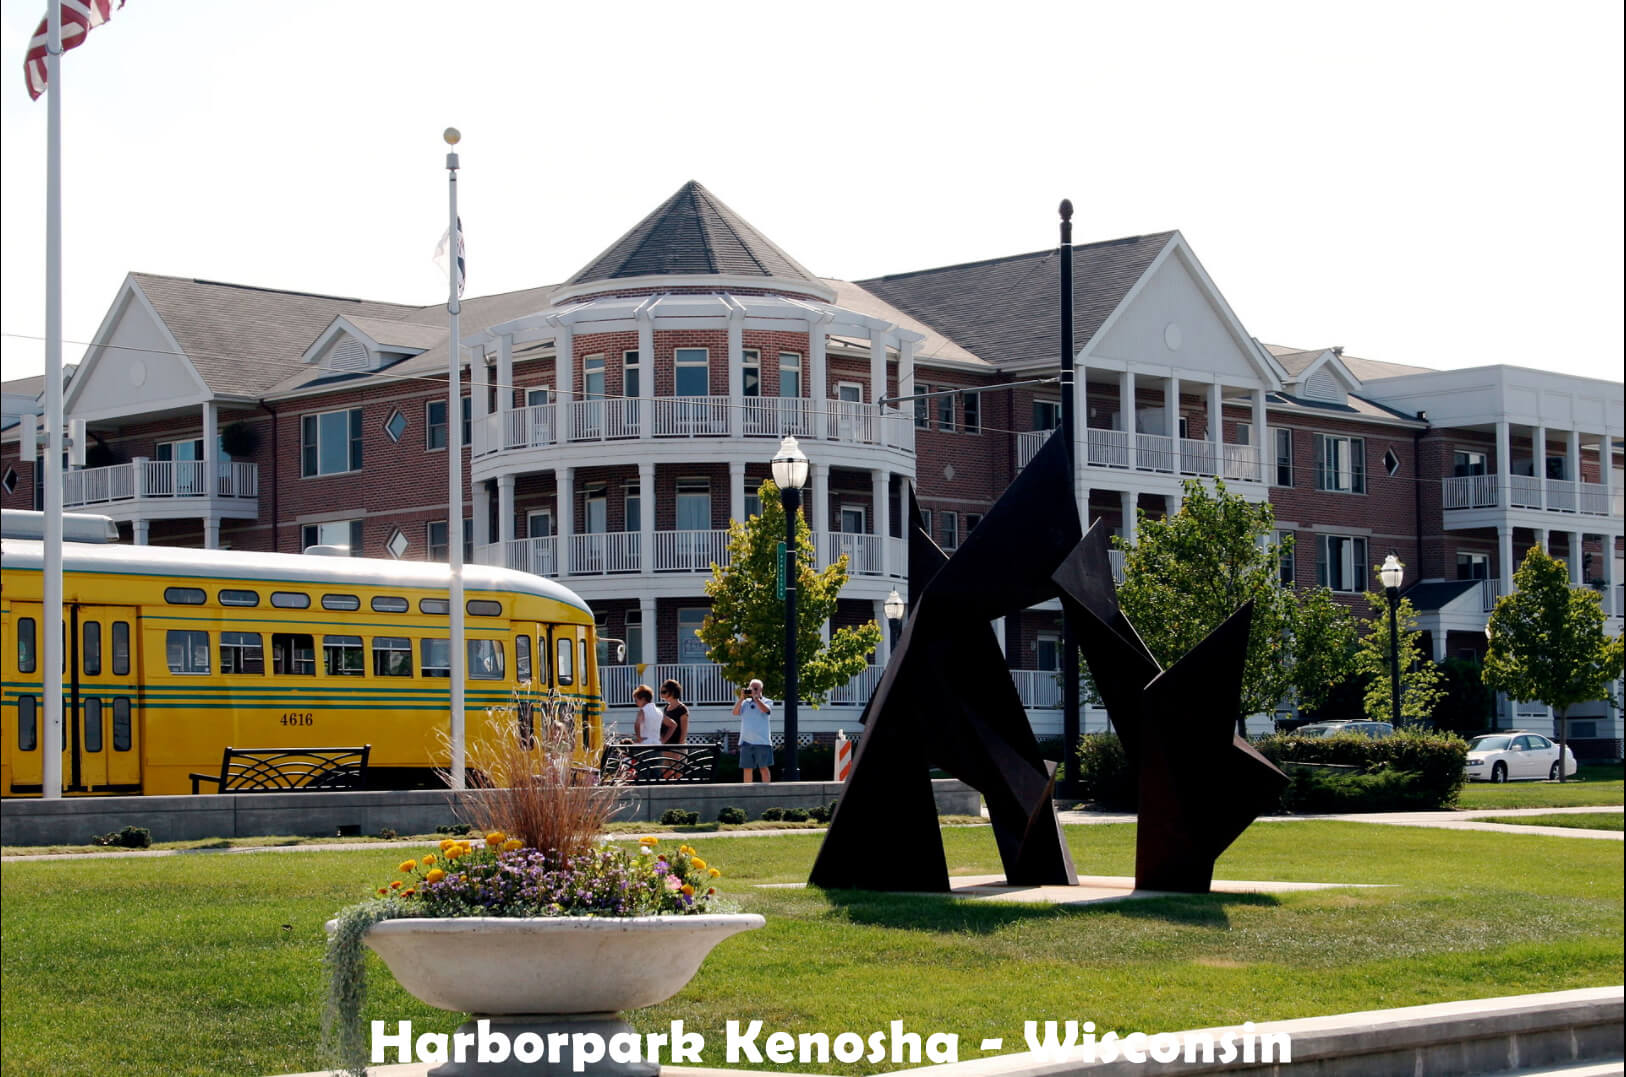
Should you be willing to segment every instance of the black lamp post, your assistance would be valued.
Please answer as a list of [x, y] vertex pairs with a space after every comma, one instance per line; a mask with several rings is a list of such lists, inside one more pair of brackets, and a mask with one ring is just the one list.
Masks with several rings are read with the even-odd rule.
[[894, 587], [883, 603], [883, 611], [889, 626], [889, 642], [892, 648], [896, 646], [901, 627], [906, 611], [906, 603]]
[[[1067, 449], [1068, 501], [1071, 511], [1077, 512], [1076, 416], [1072, 227], [1073, 205], [1069, 199], [1063, 199], [1058, 208], [1060, 219], [1060, 246], [1059, 251], [1061, 347], [1059, 370], [1059, 385], [1061, 400], [1061, 433]], [[1067, 776], [1061, 788], [1067, 795], [1078, 795], [1080, 788], [1074, 756], [1081, 732], [1080, 653], [1071, 622], [1064, 619], [1062, 645], [1063, 770]], [[1083, 506], [1083, 526], [1089, 527], [1088, 504]], [[1132, 404], [1126, 410], [1132, 412]]]
[[786, 527], [784, 569], [785, 630], [784, 721], [786, 748], [783, 777], [787, 781], [799, 781], [797, 704], [798, 696], [797, 611], [796, 601], [797, 587], [797, 512], [800, 507], [801, 491], [807, 480], [809, 463], [794, 437], [786, 435], [771, 465], [773, 477], [781, 492]]
[[1400, 588], [1403, 581], [1404, 567], [1395, 554], [1390, 552], [1379, 570], [1379, 576], [1384, 587], [1389, 609], [1392, 721], [1397, 730], [1401, 724], [1401, 708], [1400, 677], [1398, 649], [1397, 613]]

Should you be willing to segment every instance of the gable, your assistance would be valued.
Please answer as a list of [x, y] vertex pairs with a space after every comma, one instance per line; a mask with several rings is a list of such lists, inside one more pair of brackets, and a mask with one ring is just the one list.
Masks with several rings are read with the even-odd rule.
[[212, 396], [162, 321], [134, 286], [127, 285], [96, 337], [70, 387], [63, 409], [71, 419], [104, 420], [199, 404]]
[[1228, 381], [1273, 385], [1275, 378], [1261, 367], [1256, 351], [1208, 280], [1177, 239], [1107, 321], [1086, 350], [1090, 358], [1208, 371]]

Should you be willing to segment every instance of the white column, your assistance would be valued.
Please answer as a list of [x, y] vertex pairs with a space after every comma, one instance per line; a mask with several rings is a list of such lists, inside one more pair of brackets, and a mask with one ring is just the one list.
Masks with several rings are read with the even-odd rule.
[[642, 634], [642, 651], [638, 656], [629, 655], [629, 660], [635, 663], [640, 662], [653, 665], [657, 660], [658, 650], [656, 636], [656, 620], [657, 614], [656, 599], [650, 595], [641, 595], [639, 600]]
[[808, 341], [809, 368], [808, 373], [808, 395], [811, 401], [809, 406], [817, 410], [824, 410], [824, 402], [829, 398], [826, 354], [827, 336], [824, 319], [814, 319], [809, 322]]
[[744, 461], [730, 461], [729, 466], [729, 518], [734, 521], [745, 522], [745, 481], [746, 467]]
[[[655, 465], [651, 460], [638, 464], [640, 508], [640, 568], [645, 574], [653, 571], [655, 564], [655, 516], [656, 512]], [[646, 628], [646, 638], [650, 629]]]
[[[907, 396], [913, 394], [915, 377], [914, 351], [918, 342], [912, 339], [902, 339], [899, 346], [898, 379], [897, 396]], [[905, 412], [909, 413], [907, 405], [903, 405]]]
[[1126, 543], [1134, 543], [1137, 538], [1137, 518], [1136, 511], [1138, 498], [1135, 490], [1125, 490], [1120, 492], [1123, 519], [1122, 534]]
[[[741, 414], [743, 399], [743, 329], [744, 309], [736, 307], [730, 311], [727, 330], [727, 391], [731, 407], [727, 408], [729, 436], [740, 437], [742, 432]], [[761, 360], [765, 364], [768, 360], [765, 355]]]
[[1266, 390], [1263, 386], [1253, 389], [1253, 407], [1252, 432], [1257, 454], [1257, 468], [1256, 479], [1262, 484], [1268, 484], [1270, 480], [1270, 457], [1273, 451], [1272, 439], [1266, 427]]
[[572, 538], [575, 532], [574, 513], [573, 467], [555, 468], [556, 478], [556, 510], [555, 515], [557, 520], [556, 559], [559, 576], [570, 575]]
[[872, 328], [870, 350], [870, 387], [868, 399], [872, 405], [886, 395], [886, 349], [885, 338], [880, 330]]
[[1614, 550], [1617, 537], [1613, 534], [1606, 533], [1601, 536], [1601, 543], [1603, 570], [1601, 575], [1605, 583], [1603, 607], [1608, 616], [1620, 616], [1625, 612], [1618, 608], [1616, 597], [1616, 580], [1614, 576]]
[[515, 394], [515, 383], [513, 371], [513, 358], [512, 337], [507, 334], [498, 338], [496, 378], [498, 406], [499, 413], [505, 415], [514, 408]]
[[1002, 655], [1008, 655], [1008, 643], [1006, 631], [1006, 618], [1002, 616], [994, 620], [992, 624], [1000, 650]]
[[[1167, 427], [1166, 434], [1174, 440], [1173, 445], [1175, 460], [1178, 461], [1179, 445], [1180, 391], [1180, 378], [1172, 373], [1165, 384], [1165, 407]], [[1176, 461], [1175, 471], [1180, 470]]]
[[1432, 659], [1436, 664], [1444, 662], [1446, 655], [1446, 632], [1442, 626], [1439, 630], [1431, 633]]
[[1497, 528], [1498, 542], [1498, 573], [1500, 584], [1500, 593], [1504, 595], [1512, 593], [1514, 568], [1513, 561], [1512, 528], [1507, 524], [1499, 524]]
[[[202, 464], [204, 489], [211, 501], [219, 494], [219, 457], [218, 410], [214, 402], [205, 402], [202, 406]], [[215, 522], [215, 541], [210, 544], [206, 527], [206, 548], [218, 548], [218, 518]]]
[[[489, 527], [490, 519], [489, 505], [490, 501], [489, 486], [487, 480], [474, 480], [472, 484], [473, 540], [476, 549], [490, 544], [492, 540]], [[458, 533], [455, 527], [451, 529], [454, 536]]]
[[1567, 439], [1567, 452], [1566, 469], [1570, 479], [1575, 485], [1575, 510], [1580, 511], [1580, 484], [1582, 476], [1582, 471], [1580, 465], [1580, 431], [1576, 428], [1572, 428]]
[[143, 518], [137, 518], [132, 523], [132, 530], [133, 544], [137, 546], [145, 546], [149, 544], [149, 521]]
[[[1612, 515], [1610, 503], [1612, 480], [1612, 469], [1613, 447], [1611, 436], [1606, 432], [1600, 435], [1599, 450], [1600, 472], [1600, 479], [1606, 515]], [[1612, 550], [1609, 556], [1612, 560]]]
[[1503, 418], [1497, 421], [1495, 430], [1496, 440], [1496, 451], [1495, 468], [1498, 504], [1504, 511], [1511, 507], [1511, 479], [1512, 473], [1510, 424]]
[[1579, 586], [1582, 582], [1582, 569], [1584, 533], [1579, 530], [1569, 531], [1569, 554], [1568, 561], [1570, 572], [1570, 582], [1572, 586]]
[[1165, 496], [1165, 515], [1171, 517], [1177, 514], [1180, 508], [1181, 502], [1181, 495], [1177, 494], [1169, 494]]
[[[1533, 468], [1539, 494], [1539, 507], [1544, 510], [1548, 508], [1546, 470], [1546, 440], [1547, 430], [1545, 425], [1537, 425], [1532, 430]], [[1544, 550], [1547, 548], [1545, 536], [1542, 543]]]
[[888, 515], [887, 494], [889, 487], [889, 473], [884, 469], [873, 469], [871, 473], [872, 483], [872, 533], [876, 536], [879, 549], [879, 563], [876, 567], [882, 576], [889, 575], [890, 564], [888, 534]]
[[[474, 428], [482, 427], [481, 420], [489, 413], [490, 379], [490, 371], [486, 359], [486, 353], [482, 350], [470, 352], [471, 384], [471, 422]], [[449, 424], [449, 429], [456, 427], [459, 419]], [[455, 443], [450, 436], [449, 443]]]
[[515, 537], [515, 476], [511, 474], [498, 475], [498, 541], [503, 544], [503, 560], [499, 560], [499, 564], [507, 565], [506, 552]]
[[1126, 454], [1127, 466], [1132, 472], [1137, 466], [1137, 424], [1135, 382], [1135, 377], [1132, 371], [1126, 370], [1120, 374], [1119, 394], [1120, 408], [1120, 429], [1126, 433]]
[[220, 549], [220, 518], [211, 515], [204, 518], [205, 544], [205, 549]]
[[1208, 412], [1209, 440], [1215, 447], [1213, 451], [1214, 466], [1217, 473], [1223, 474], [1223, 433], [1222, 386], [1217, 380], [1209, 384], [1208, 401]]
[[815, 552], [815, 567], [824, 567], [827, 541], [823, 536], [829, 531], [829, 480], [830, 466], [826, 463], [814, 462], [811, 467], [810, 491], [804, 498], [804, 510], [808, 515], [809, 525], [814, 534]]
[[573, 352], [573, 329], [568, 325], [562, 327], [556, 339], [555, 377], [558, 398], [556, 436], [560, 443], [571, 441], [574, 432], [574, 423], [576, 392], [575, 366]]
[[[656, 362], [654, 338], [653, 313], [640, 307], [637, 318], [638, 334], [639, 365], [640, 375], [639, 379], [638, 428], [640, 438], [645, 439], [652, 437], [654, 422], [654, 408], [653, 404]], [[646, 635], [651, 630], [646, 628]]]
[[876, 664], [884, 666], [889, 661], [891, 650], [891, 626], [885, 615], [885, 601], [881, 599], [872, 601], [872, 618], [880, 630], [880, 638], [875, 651]]

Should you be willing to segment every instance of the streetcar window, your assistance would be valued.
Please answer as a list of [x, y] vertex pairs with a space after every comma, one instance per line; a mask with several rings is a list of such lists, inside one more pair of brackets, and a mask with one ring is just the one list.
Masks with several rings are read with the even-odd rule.
[[420, 611], [425, 614], [437, 615], [448, 615], [450, 606], [449, 599], [424, 598], [420, 600], [419, 605]]
[[114, 751], [124, 752], [132, 750], [133, 741], [130, 702], [128, 697], [117, 697], [113, 700], [112, 717], [112, 736]]
[[22, 751], [37, 751], [37, 700], [31, 695], [23, 695], [18, 697], [17, 707], [18, 711], [18, 749]]
[[101, 623], [87, 620], [82, 627], [82, 645], [83, 673], [88, 676], [100, 676], [102, 663], [101, 646]]
[[219, 603], [224, 606], [241, 607], [257, 607], [261, 601], [258, 593], [252, 590], [232, 589], [223, 589], [218, 592]]
[[468, 658], [468, 676], [472, 679], [499, 680], [504, 679], [505, 669], [502, 641], [486, 639], [471, 639], [466, 642]]
[[373, 672], [375, 676], [412, 676], [412, 662], [410, 640], [402, 637], [374, 637], [372, 641], [373, 661]]
[[516, 678], [522, 682], [529, 682], [532, 674], [531, 663], [531, 648], [529, 636], [523, 633], [515, 637], [516, 665]]
[[272, 637], [273, 673], [279, 675], [314, 676], [315, 672], [314, 638], [308, 634], [274, 633]]
[[251, 674], [260, 675], [264, 673], [264, 659], [262, 637], [256, 632], [222, 631], [220, 646], [220, 667], [222, 674]]
[[387, 613], [400, 613], [407, 612], [410, 604], [406, 598], [398, 596], [376, 596], [371, 599], [371, 609], [376, 612]]
[[201, 588], [185, 587], [170, 587], [165, 589], [164, 597], [167, 604], [200, 605], [206, 602], [205, 592]]
[[540, 686], [546, 686], [549, 682], [549, 663], [550, 659], [548, 639], [544, 631], [539, 631], [536, 649], [536, 683]]
[[450, 678], [450, 641], [444, 638], [423, 638], [420, 645], [420, 660], [421, 673], [423, 677]]
[[293, 609], [307, 609], [310, 605], [310, 598], [306, 593], [278, 591], [271, 594], [271, 603], [273, 607]]
[[557, 642], [557, 658], [556, 669], [557, 679], [560, 684], [573, 684], [573, 641], [568, 638], [559, 638]]
[[100, 699], [91, 697], [82, 701], [83, 740], [85, 752], [100, 752], [103, 747], [102, 710]]
[[36, 621], [32, 618], [20, 618], [17, 623], [17, 668], [20, 673], [31, 673], [36, 671]]
[[345, 611], [360, 609], [359, 596], [347, 594], [324, 594], [321, 601], [323, 609]]
[[114, 675], [128, 675], [130, 671], [130, 647], [129, 622], [117, 621], [112, 623], [112, 671]]
[[209, 637], [206, 631], [171, 629], [166, 634], [166, 656], [170, 672], [178, 674], [208, 674], [210, 670]]
[[359, 676], [365, 673], [362, 638], [358, 636], [329, 635], [324, 637], [324, 673], [329, 676]]
[[467, 601], [466, 606], [467, 611], [470, 615], [496, 617], [502, 615], [502, 607], [499, 601], [483, 599], [472, 599]]

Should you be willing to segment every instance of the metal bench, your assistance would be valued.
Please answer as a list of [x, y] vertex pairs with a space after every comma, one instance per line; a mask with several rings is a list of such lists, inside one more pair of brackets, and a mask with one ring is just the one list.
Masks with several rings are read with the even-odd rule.
[[647, 745], [623, 744], [606, 746], [599, 770], [606, 775], [624, 775], [628, 783], [642, 785], [675, 784], [700, 784], [713, 782], [720, 753], [717, 744], [689, 743], [677, 745]]
[[219, 774], [191, 773], [192, 794], [200, 793], [200, 783], [209, 782], [218, 786], [214, 792], [231, 793], [364, 790], [371, 745], [357, 747], [285, 749], [240, 748], [228, 747], [224, 750]]

